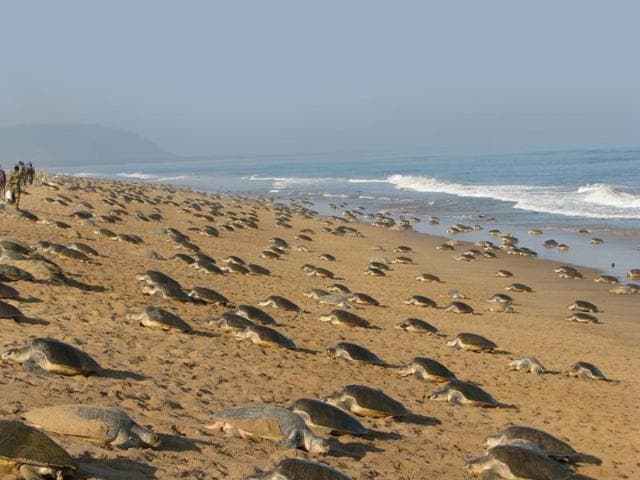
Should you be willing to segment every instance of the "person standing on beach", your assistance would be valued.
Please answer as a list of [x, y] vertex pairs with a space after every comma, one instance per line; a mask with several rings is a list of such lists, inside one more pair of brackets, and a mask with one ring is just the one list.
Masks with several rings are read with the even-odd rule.
[[26, 174], [26, 169], [27, 171], [25, 164], [21, 161], [19, 161], [18, 165], [20, 173], [20, 176], [21, 186], [25, 186], [26, 184], [26, 179], [27, 175]]
[[35, 172], [35, 171], [31, 162], [29, 162], [26, 172], [26, 179], [25, 183], [27, 183], [32, 186], [34, 180]]
[[5, 197], [6, 178], [6, 175], [4, 171], [0, 166], [0, 197], [3, 201]]
[[12, 199], [14, 203], [17, 210], [19, 209], [20, 196], [21, 192], [21, 184], [23, 181], [23, 176], [20, 168], [17, 164], [14, 169], [9, 178], [9, 182]]

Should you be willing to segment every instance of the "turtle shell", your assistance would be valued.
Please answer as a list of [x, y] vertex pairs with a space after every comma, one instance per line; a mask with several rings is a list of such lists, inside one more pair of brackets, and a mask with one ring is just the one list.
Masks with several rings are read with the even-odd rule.
[[8, 303], [4, 302], [0, 300], [0, 318], [10, 318], [15, 319], [23, 317], [23, 315], [20, 310], [16, 307]]
[[63, 468], [76, 469], [71, 457], [66, 451], [42, 432], [17, 421], [9, 420], [0, 420], [0, 459], [10, 462], [32, 465], [45, 466], [54, 466]]
[[353, 398], [357, 404], [357, 409], [376, 413], [385, 416], [408, 416], [409, 412], [406, 407], [396, 400], [390, 397], [380, 390], [362, 385], [348, 385], [337, 395], [343, 397], [349, 396]]
[[307, 399], [303, 398], [295, 401], [290, 408], [293, 412], [302, 416], [309, 427], [318, 427], [332, 430], [333, 432], [344, 433], [355, 435], [363, 435], [367, 433], [367, 429], [354, 417], [343, 410], [328, 403], [313, 399]]
[[291, 459], [285, 459], [279, 462], [274, 471], [276, 473], [288, 480], [351, 480], [351, 478], [339, 471], [323, 463], [308, 460], [289, 458]]
[[46, 357], [49, 363], [53, 365], [61, 366], [63, 371], [69, 370], [69, 368], [86, 372], [97, 371], [101, 368], [98, 363], [86, 353], [66, 343], [50, 338], [36, 338], [31, 343], [32, 348], [43, 353]]

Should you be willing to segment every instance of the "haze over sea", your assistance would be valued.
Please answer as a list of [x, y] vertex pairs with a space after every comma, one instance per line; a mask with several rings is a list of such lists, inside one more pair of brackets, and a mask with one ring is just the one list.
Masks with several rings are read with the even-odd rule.
[[[201, 190], [235, 193], [266, 194], [285, 201], [294, 198], [311, 200], [320, 213], [335, 214], [328, 204], [346, 202], [349, 208], [362, 205], [369, 212], [387, 210], [396, 215], [414, 216], [423, 220], [414, 227], [420, 231], [441, 235], [454, 223], [480, 224], [485, 230], [455, 235], [461, 240], [487, 239], [487, 229], [509, 230], [521, 240], [521, 245], [534, 249], [541, 257], [594, 267], [620, 276], [640, 264], [640, 148], [617, 148], [472, 155], [394, 155], [390, 154], [278, 156], [238, 156], [223, 158], [205, 158], [125, 164], [104, 164], [90, 167], [57, 167], [55, 171], [73, 175], [103, 177], [185, 185]], [[544, 240], [551, 238], [569, 245], [570, 251], [564, 254], [542, 246]], [[545, 234], [533, 237], [526, 234], [529, 228], [541, 228]], [[588, 244], [592, 237], [603, 238], [604, 246]], [[432, 214], [441, 218], [440, 225], [428, 224]], [[590, 235], [577, 235], [577, 229], [589, 229]]]

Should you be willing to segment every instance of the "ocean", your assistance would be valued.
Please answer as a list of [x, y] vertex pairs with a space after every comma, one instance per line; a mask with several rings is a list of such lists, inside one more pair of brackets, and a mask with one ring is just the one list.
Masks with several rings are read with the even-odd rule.
[[[243, 156], [164, 160], [155, 162], [105, 164], [86, 167], [51, 167], [46, 170], [70, 175], [175, 184], [205, 191], [268, 195], [278, 200], [304, 199], [314, 202], [314, 209], [323, 214], [336, 214], [328, 205], [347, 202], [347, 209], [362, 205], [368, 212], [387, 211], [396, 216], [405, 215], [422, 219], [414, 228], [419, 231], [464, 240], [492, 239], [486, 233], [493, 228], [508, 231], [520, 239], [520, 244], [538, 252], [539, 256], [571, 264], [587, 266], [622, 277], [631, 268], [640, 268], [640, 148], [620, 148], [469, 155], [374, 155]], [[445, 231], [455, 222], [483, 226], [482, 231], [451, 235]], [[554, 239], [571, 247], [567, 253], [541, 246], [546, 239]], [[544, 235], [531, 236], [526, 232], [531, 228], [543, 229]], [[603, 245], [593, 245], [588, 242], [593, 236], [605, 240]], [[428, 220], [430, 216], [439, 216], [441, 224], [432, 226]], [[587, 229], [589, 234], [577, 234], [578, 229]]]

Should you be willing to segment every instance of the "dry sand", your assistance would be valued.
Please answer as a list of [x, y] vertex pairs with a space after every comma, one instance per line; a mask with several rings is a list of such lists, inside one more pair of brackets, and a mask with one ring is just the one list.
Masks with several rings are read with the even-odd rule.
[[[103, 202], [110, 188], [143, 190], [149, 198], [166, 195], [165, 187], [71, 179], [57, 190], [35, 184], [22, 199], [22, 207], [41, 217], [67, 222], [72, 228], [64, 229], [16, 218], [13, 206], [6, 206], [0, 221], [0, 236], [29, 244], [42, 240], [59, 243], [86, 242], [102, 254], [93, 265], [44, 254], [81, 282], [105, 286], [105, 292], [92, 292], [66, 286], [18, 281], [12, 284], [24, 297], [31, 296], [38, 302], [12, 303], [43, 324], [1, 320], [0, 348], [23, 344], [30, 338], [50, 336], [80, 347], [114, 372], [110, 376], [38, 378], [14, 364], [0, 363], [0, 418], [18, 418], [29, 408], [66, 403], [87, 403], [126, 408], [139, 423], [153, 427], [164, 438], [161, 449], [109, 449], [80, 439], [52, 436], [98, 478], [236, 479], [288, 457], [316, 458], [360, 479], [470, 479], [463, 468], [466, 458], [483, 453], [482, 439], [512, 423], [536, 426], [569, 441], [578, 451], [601, 457], [603, 464], [581, 466], [579, 473], [595, 479], [640, 478], [640, 429], [639, 332], [640, 295], [613, 295], [607, 285], [594, 283], [595, 272], [582, 269], [584, 280], [559, 279], [553, 271], [554, 262], [497, 254], [498, 258], [458, 263], [451, 258], [465, 249], [447, 252], [434, 249], [443, 240], [418, 233], [393, 231], [362, 224], [352, 224], [364, 237], [340, 237], [323, 232], [319, 217], [310, 219], [294, 216], [292, 229], [274, 228], [274, 213], [250, 199], [219, 198], [182, 191], [172, 194], [176, 205], [158, 204], [163, 221], [138, 221], [133, 212], [153, 213], [155, 206], [131, 200], [118, 223], [98, 226], [143, 237], [144, 246], [109, 240], [94, 233], [95, 228], [71, 215], [83, 200], [93, 204], [95, 214], [107, 214], [113, 207]], [[404, 404], [416, 415], [406, 420], [362, 420], [375, 434], [362, 438], [345, 436], [330, 440], [338, 452], [320, 456], [284, 449], [268, 441], [243, 441], [204, 429], [210, 414], [220, 409], [263, 402], [285, 406], [300, 397], [321, 398], [352, 382], [377, 387]], [[232, 302], [254, 304], [272, 294], [285, 296], [305, 309], [300, 315], [264, 308], [282, 323], [278, 329], [295, 340], [301, 351], [264, 348], [238, 340], [206, 322], [225, 312], [225, 307], [190, 304], [144, 296], [136, 276], [150, 268], [171, 275], [185, 287], [208, 286], [227, 296]], [[411, 377], [401, 379], [393, 369], [327, 358], [322, 351], [340, 341], [353, 341], [369, 348], [390, 364], [402, 364], [417, 356], [431, 356], [448, 366], [460, 378], [477, 382], [501, 402], [517, 405], [518, 409], [490, 409], [444, 404], [427, 398], [438, 387]], [[363, 307], [357, 312], [380, 329], [372, 330], [333, 326], [317, 319], [333, 308], [302, 296], [305, 289], [326, 287], [334, 281], [306, 276], [299, 268], [306, 262], [331, 269], [354, 292], [365, 292], [380, 300], [384, 307]], [[149, 248], [166, 258], [182, 251], [156, 231], [162, 227], [176, 227], [218, 262], [230, 254], [269, 268], [273, 276], [216, 275], [195, 270], [178, 261], [149, 259]], [[509, 354], [478, 354], [449, 348], [443, 338], [399, 331], [393, 325], [411, 316], [428, 320], [450, 338], [461, 332], [473, 332], [490, 338]], [[561, 375], [543, 375], [506, 371], [511, 357], [534, 354], [550, 370], [564, 370], [578, 360], [593, 362], [618, 384], [580, 380]], [[124, 317], [129, 312], [138, 312], [148, 305], [159, 305], [180, 315], [201, 334], [187, 335], [144, 328]], [[462, 315], [404, 305], [403, 299], [417, 293], [447, 304], [440, 295], [455, 287], [481, 315]], [[256, 208], [260, 229], [240, 229], [211, 238], [189, 231], [189, 227], [224, 223], [232, 210], [238, 213]], [[391, 249], [400, 244], [412, 246], [415, 265], [393, 265], [388, 277], [376, 278], [362, 274], [370, 258], [396, 256]], [[529, 284], [535, 293], [514, 293], [516, 314], [485, 313], [486, 298], [513, 282]], [[600, 325], [566, 322], [568, 303], [580, 298], [601, 306]], [[311, 252], [292, 251], [280, 261], [257, 258], [273, 236], [285, 238], [293, 247], [304, 242]], [[208, 198], [224, 205], [214, 223], [195, 217], [184, 199]], [[46, 270], [37, 262], [0, 260], [46, 278]], [[419, 283], [414, 278], [425, 271], [440, 276], [442, 284]], [[294, 241], [294, 236], [307, 227], [315, 231], [312, 242]], [[73, 200], [66, 206], [44, 200], [61, 194]], [[499, 268], [513, 271], [513, 280], [493, 276]], [[336, 263], [317, 259], [321, 252], [336, 255]], [[384, 253], [372, 250], [375, 245], [384, 246]], [[124, 203], [122, 192], [115, 199]]]

